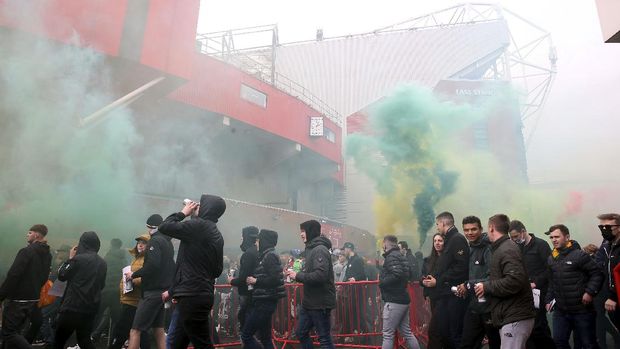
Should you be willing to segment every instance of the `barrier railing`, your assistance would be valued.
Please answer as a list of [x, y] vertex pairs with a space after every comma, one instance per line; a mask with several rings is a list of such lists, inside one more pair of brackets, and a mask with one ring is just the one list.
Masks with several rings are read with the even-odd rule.
[[[380, 348], [382, 340], [382, 328], [383, 324], [381, 296], [377, 281], [336, 283], [336, 307], [332, 312], [332, 336], [336, 347], [359, 348]], [[237, 314], [239, 306], [236, 288], [226, 285], [217, 285], [212, 316], [212, 338], [216, 347], [225, 347], [240, 346], [239, 337], [240, 331], [237, 318]], [[300, 309], [303, 297], [303, 284], [285, 284], [286, 296], [281, 299], [272, 320], [273, 328], [273, 341], [281, 348], [290, 348], [299, 343], [295, 333]], [[424, 301], [421, 288], [418, 283], [411, 283], [408, 290], [412, 301], [410, 308], [410, 321], [412, 330], [420, 342], [426, 344], [428, 340], [428, 324], [430, 320], [430, 305]], [[317, 337], [313, 336], [313, 340], [318, 346]]]

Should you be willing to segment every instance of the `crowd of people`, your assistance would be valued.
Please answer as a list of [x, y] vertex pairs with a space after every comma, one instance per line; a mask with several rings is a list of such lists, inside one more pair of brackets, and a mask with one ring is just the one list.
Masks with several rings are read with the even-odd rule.
[[[527, 230], [523, 223], [500, 213], [489, 218], [485, 234], [480, 218], [473, 216], [463, 217], [460, 233], [452, 213], [444, 212], [435, 217], [437, 232], [433, 237], [432, 249], [428, 257], [410, 251], [408, 243], [388, 234], [382, 238], [382, 259], [366, 261], [358, 255], [352, 241], [337, 249], [321, 231], [321, 224], [314, 219], [301, 223], [299, 229], [304, 249], [285, 254], [277, 254], [278, 235], [276, 231], [249, 226], [243, 229], [238, 262], [231, 262], [224, 254], [224, 240], [216, 224], [226, 209], [225, 200], [214, 195], [202, 195], [199, 202], [187, 201], [181, 211], [164, 218], [155, 213], [146, 220], [147, 233], [136, 237], [128, 259], [120, 240], [113, 238], [105, 258], [99, 257], [100, 241], [96, 232], [84, 232], [75, 247], [63, 246], [57, 250], [54, 259], [46, 240], [47, 228], [43, 223], [32, 226], [27, 233], [27, 246], [19, 251], [0, 289], [2, 305], [2, 348], [31, 348], [37, 338], [52, 348], [64, 349], [73, 335], [80, 349], [95, 348], [95, 344], [106, 332], [109, 348], [149, 349], [153, 343], [158, 348], [213, 348], [212, 310], [222, 299], [216, 299], [215, 283], [227, 283], [237, 289], [239, 336], [244, 348], [274, 348], [272, 318], [286, 292], [285, 283], [300, 283], [303, 294], [295, 315], [297, 321], [294, 336], [303, 348], [313, 348], [313, 331], [321, 348], [335, 348], [332, 333], [333, 313], [340, 302], [336, 282], [354, 283], [378, 279], [378, 291], [369, 298], [366, 288], [353, 288], [353, 301], [346, 310], [351, 328], [343, 329], [346, 333], [368, 333], [371, 326], [364, 303], [375, 297], [382, 302], [382, 349], [393, 348], [397, 331], [409, 349], [421, 347], [410, 326], [411, 297], [408, 288], [412, 282], [419, 282], [431, 309], [427, 348], [480, 348], [484, 342], [491, 348], [570, 348], [571, 334], [574, 348], [605, 348], [607, 332], [618, 338], [616, 277], [619, 277], [620, 214], [605, 214], [598, 216], [603, 242], [599, 249], [592, 244], [582, 249], [564, 224], [552, 225], [546, 233], [553, 247]], [[177, 253], [170, 239], [179, 239]], [[547, 321], [547, 313], [552, 313], [552, 329]]]

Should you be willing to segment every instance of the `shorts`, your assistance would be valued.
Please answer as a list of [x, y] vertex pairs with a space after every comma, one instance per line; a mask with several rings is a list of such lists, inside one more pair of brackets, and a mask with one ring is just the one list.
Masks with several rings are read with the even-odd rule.
[[161, 295], [153, 295], [151, 296], [146, 296], [139, 301], [133, 323], [132, 328], [140, 331], [145, 332], [152, 328], [164, 328], [164, 304], [161, 298]]

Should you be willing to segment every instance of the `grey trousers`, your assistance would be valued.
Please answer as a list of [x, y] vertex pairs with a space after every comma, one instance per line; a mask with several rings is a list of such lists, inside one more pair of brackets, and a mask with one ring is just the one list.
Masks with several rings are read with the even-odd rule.
[[419, 344], [416, 338], [412, 333], [410, 327], [409, 304], [400, 304], [385, 302], [383, 310], [383, 336], [382, 349], [393, 349], [394, 345], [394, 335], [396, 330], [398, 329], [400, 336], [405, 339], [409, 349], [420, 349]]
[[528, 319], [514, 322], [503, 325], [500, 330], [501, 342], [501, 349], [526, 349], [526, 343], [531, 333], [534, 326], [535, 318]]

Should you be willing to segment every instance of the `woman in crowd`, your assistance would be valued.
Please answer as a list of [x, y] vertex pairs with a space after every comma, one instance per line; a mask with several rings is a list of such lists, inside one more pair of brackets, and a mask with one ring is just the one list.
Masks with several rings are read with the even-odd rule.
[[[433, 237], [432, 251], [428, 257], [424, 258], [422, 269], [422, 278], [419, 284], [423, 286], [423, 280], [427, 278], [430, 275], [435, 275], [435, 271], [444, 246], [444, 239], [442, 235], [437, 232]], [[428, 329], [429, 342], [427, 348], [430, 349], [441, 348], [439, 329], [432, 326]], [[430, 301], [431, 313], [431, 318], [428, 324], [433, 323], [432, 318], [436, 316], [434, 312], [436, 299], [436, 289], [434, 288], [425, 287], [423, 291], [424, 298]]]
[[[121, 314], [113, 332], [112, 341], [111, 339], [109, 349], [118, 349], [122, 348], [129, 335], [130, 330], [133, 322], [138, 302], [141, 296], [141, 278], [132, 279], [132, 291], [126, 292], [124, 285], [123, 278], [121, 278], [120, 285], [120, 292]], [[151, 236], [147, 233], [136, 238], [137, 243], [134, 248], [130, 249], [129, 252], [134, 258], [131, 264], [131, 271], [133, 272], [142, 268], [147, 244]], [[140, 336], [140, 349], [150, 349], [150, 343], [149, 336]]]

